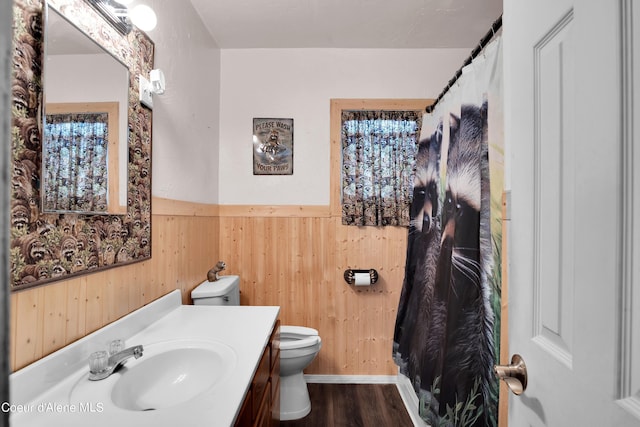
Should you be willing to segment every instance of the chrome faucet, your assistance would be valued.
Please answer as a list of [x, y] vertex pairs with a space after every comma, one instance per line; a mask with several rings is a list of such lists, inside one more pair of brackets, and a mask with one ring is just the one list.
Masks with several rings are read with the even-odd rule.
[[126, 361], [132, 357], [136, 359], [140, 358], [143, 354], [143, 345], [138, 345], [123, 350], [110, 356], [107, 361], [107, 366], [102, 369], [93, 370], [90, 366], [90, 374], [88, 378], [93, 381], [105, 379], [115, 372], [117, 368], [123, 365]]

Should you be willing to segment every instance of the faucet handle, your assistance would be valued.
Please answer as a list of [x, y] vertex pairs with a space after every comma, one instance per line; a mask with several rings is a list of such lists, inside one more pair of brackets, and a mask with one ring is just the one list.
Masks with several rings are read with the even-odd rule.
[[89, 358], [90, 372], [95, 374], [96, 373], [100, 373], [105, 371], [108, 367], [108, 361], [109, 357], [107, 351], [101, 350], [90, 354]]
[[109, 347], [109, 354], [110, 356], [115, 354], [121, 351], [125, 348], [124, 340], [120, 339], [115, 339], [110, 342]]

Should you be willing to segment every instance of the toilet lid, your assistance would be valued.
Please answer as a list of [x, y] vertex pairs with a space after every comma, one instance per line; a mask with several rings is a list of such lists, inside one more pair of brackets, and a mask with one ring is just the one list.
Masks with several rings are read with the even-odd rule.
[[226, 295], [233, 291], [235, 292], [239, 284], [239, 276], [235, 275], [230, 275], [226, 276], [222, 276], [215, 282], [204, 281], [191, 292], [191, 299], [218, 297]]

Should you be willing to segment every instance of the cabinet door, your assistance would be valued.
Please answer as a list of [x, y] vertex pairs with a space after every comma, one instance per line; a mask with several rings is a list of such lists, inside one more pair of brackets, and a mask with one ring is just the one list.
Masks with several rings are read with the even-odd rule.
[[268, 347], [264, 352], [254, 377], [252, 388], [254, 397], [253, 398], [253, 409], [254, 419], [258, 416], [258, 412], [265, 393], [269, 390], [270, 363], [270, 353]]
[[280, 351], [279, 346], [272, 346], [272, 362], [270, 378], [271, 382], [271, 418], [273, 427], [278, 427], [280, 422]]
[[273, 375], [271, 379], [272, 383], [271, 390], [272, 390], [271, 397], [271, 427], [278, 427], [280, 424], [280, 380], [279, 375], [274, 376]]
[[271, 423], [271, 384], [269, 380], [265, 389], [264, 395], [259, 408], [257, 418], [254, 424], [254, 427], [270, 427]]
[[241, 408], [238, 416], [235, 423], [235, 427], [247, 427], [252, 425], [252, 390], [250, 389], [247, 394]]

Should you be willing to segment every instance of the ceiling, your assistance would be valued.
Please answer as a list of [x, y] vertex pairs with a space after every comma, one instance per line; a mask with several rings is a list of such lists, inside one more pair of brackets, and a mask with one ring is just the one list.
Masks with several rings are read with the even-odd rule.
[[502, 13], [502, 0], [190, 0], [221, 49], [243, 48], [473, 48], [490, 28], [492, 24]]

